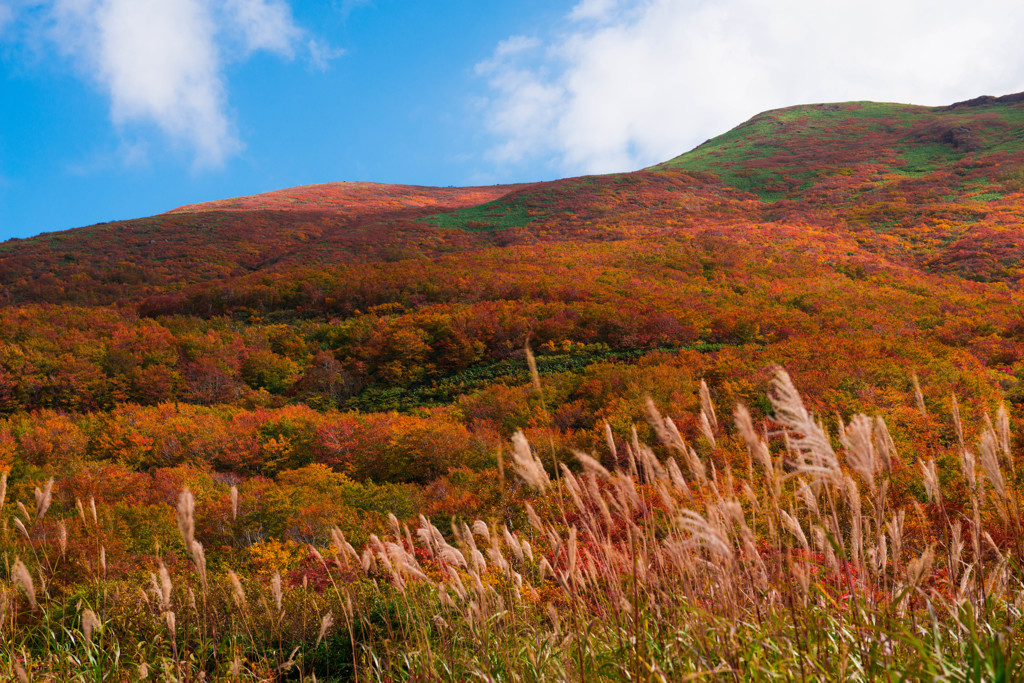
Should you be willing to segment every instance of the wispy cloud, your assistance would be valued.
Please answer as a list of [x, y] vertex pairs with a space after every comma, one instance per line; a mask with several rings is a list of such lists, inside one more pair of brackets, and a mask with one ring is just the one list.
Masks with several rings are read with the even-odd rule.
[[864, 99], [940, 104], [985, 93], [999, 94], [1024, 89], [1024, 8], [996, 0], [977, 0], [968, 11], [956, 0], [836, 0], [777, 0], [767, 3], [756, 0], [580, 0], [566, 18], [563, 31], [544, 39], [513, 37], [496, 46], [492, 57], [476, 67], [490, 87], [485, 109], [489, 127], [500, 141], [490, 150], [494, 161], [507, 164], [552, 159], [565, 172], [603, 172], [641, 167], [672, 157], [768, 108], [807, 102]]
[[325, 71], [329, 68], [330, 62], [346, 54], [346, 50], [334, 47], [314, 38], [310, 38], [307, 43], [309, 54], [310, 64], [315, 68], [321, 71]]
[[190, 150], [197, 167], [218, 167], [244, 146], [231, 119], [224, 65], [264, 51], [289, 60], [300, 54], [321, 70], [338, 52], [297, 24], [287, 0], [0, 0], [0, 39], [4, 24], [24, 19], [20, 37], [37, 51], [40, 27], [45, 26], [45, 38], [110, 99], [111, 120], [121, 128], [133, 125], [154, 126], [170, 139]]
[[290, 58], [294, 56], [295, 46], [302, 40], [304, 33], [294, 22], [290, 6], [281, 0], [226, 0], [225, 7], [228, 24], [240, 30], [248, 53], [264, 50]]

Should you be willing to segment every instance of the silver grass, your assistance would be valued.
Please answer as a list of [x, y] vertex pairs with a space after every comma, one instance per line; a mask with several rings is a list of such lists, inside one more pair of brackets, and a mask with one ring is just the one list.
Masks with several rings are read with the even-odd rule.
[[533, 562], [534, 558], [531, 545], [528, 541], [524, 540], [520, 543], [525, 557], [526, 557], [528, 561]]
[[964, 447], [964, 438], [963, 427], [960, 414], [959, 405], [955, 395], [951, 395], [951, 411], [959, 447], [962, 451]]
[[840, 434], [840, 441], [845, 449], [847, 465], [860, 476], [871, 492], [875, 493], [875, 473], [879, 470], [880, 459], [874, 445], [874, 420], [866, 415], [857, 414]]
[[929, 576], [934, 559], [934, 545], [929, 545], [922, 554], [921, 556], [910, 561], [907, 568], [907, 580], [909, 585], [916, 587]]
[[888, 533], [892, 550], [893, 570], [898, 570], [900, 561], [903, 543], [903, 536], [905, 516], [905, 511], [901, 509], [891, 517], [891, 519], [884, 524]]
[[710, 427], [714, 430], [718, 430], [718, 423], [713, 404], [711, 400], [710, 393], [706, 382], [703, 378], [700, 383], [699, 394], [700, 394], [701, 408], [707, 419]]
[[810, 552], [810, 546], [807, 538], [800, 524], [795, 518], [785, 511], [781, 509], [780, 515], [784, 525], [801, 545], [805, 552]]
[[993, 429], [988, 429], [982, 433], [979, 445], [979, 450], [981, 463], [984, 474], [1001, 499], [1006, 499], [1006, 485], [999, 463], [997, 437]]
[[537, 531], [543, 533], [546, 528], [543, 522], [530, 503], [526, 503], [525, 505], [528, 521], [531, 527], [532, 527]]
[[83, 611], [81, 619], [82, 630], [87, 646], [91, 646], [93, 632], [101, 625], [97, 616], [90, 608]]
[[682, 509], [677, 519], [679, 526], [690, 534], [690, 540], [696, 545], [702, 546], [724, 560], [731, 563], [734, 558], [734, 552], [732, 546], [722, 532], [711, 524], [703, 517], [690, 509]]
[[283, 597], [282, 592], [281, 577], [279, 573], [275, 572], [271, 578], [271, 591], [277, 611], [279, 615], [282, 613], [282, 607]]
[[772, 382], [773, 391], [769, 398], [775, 411], [775, 420], [782, 424], [788, 443], [798, 456], [796, 463], [796, 473], [806, 474], [814, 479], [836, 482], [840, 479], [840, 471], [839, 464], [828, 437], [821, 425], [813, 420], [810, 414], [806, 411], [801, 398], [787, 372], [779, 367]]
[[875, 421], [875, 449], [880, 458], [880, 464], [886, 473], [891, 473], [893, 459], [899, 460], [899, 456], [896, 450], [895, 444], [889, 431], [886, 423], [881, 416], [876, 416]]
[[921, 390], [918, 378], [915, 372], [912, 376], [912, 381], [916, 406], [917, 406], [918, 410], [922, 417], [927, 417], [927, 411], [925, 406], [923, 394]]
[[707, 414], [702, 410], [700, 414], [700, 426], [701, 432], [705, 439], [713, 449], [717, 448], [716, 440], [714, 434], [713, 427]]
[[[1011, 439], [1009, 417], [1005, 404], [1001, 403], [997, 412], [996, 425], [996, 431], [998, 435], [999, 446], [1002, 453], [1008, 463], [1012, 465], [1011, 449]], [[0, 500], [0, 506], [2, 506], [2, 500]]]
[[33, 610], [37, 609], [37, 604], [34, 583], [31, 574], [26, 566], [21, 560], [16, 558], [11, 570], [11, 577], [15, 586], [24, 592]]
[[516, 537], [509, 530], [507, 526], [503, 526], [503, 539], [505, 543], [512, 551], [520, 563], [522, 563], [524, 559], [524, 554], [522, 546]]
[[613, 433], [611, 427], [607, 421], [604, 421], [604, 427], [605, 437], [613, 462], [618, 462], [618, 455]]
[[606, 480], [611, 476], [608, 470], [596, 459], [584, 453], [574, 450], [573, 453], [576, 458], [581, 464], [586, 472], [592, 472], [597, 474]]
[[332, 612], [327, 612], [322, 618], [319, 633], [314, 647], [314, 651], [317, 648], [325, 636], [328, 630], [333, 626], [334, 620]]
[[922, 482], [925, 488], [926, 496], [930, 502], [936, 502], [941, 503], [941, 493], [936, 466], [934, 458], [927, 458], [916, 463], [922, 476]]
[[240, 581], [237, 575], [234, 571], [229, 569], [228, 574], [232, 591], [232, 598], [236, 605], [241, 610], [245, 610], [247, 606], [247, 601], [246, 596]]
[[754, 460], [758, 462], [765, 470], [767, 476], [771, 479], [774, 475], [774, 466], [768, 446], [755, 430], [749, 411], [744, 405], [738, 404], [734, 412], [734, 423], [738, 430]]
[[195, 511], [195, 503], [193, 495], [190, 490], [186, 487], [179, 496], [177, 507], [177, 524], [186, 548], [190, 550], [194, 541], [195, 525], [194, 513]]
[[171, 609], [172, 584], [169, 572], [161, 560], [159, 566], [160, 588], [160, 596], [162, 609], [167, 610]]
[[798, 498], [802, 501], [809, 512], [816, 518], [820, 519], [821, 515], [818, 503], [817, 496], [805, 480], [801, 479], [799, 482], [796, 494]]
[[532, 452], [525, 436], [522, 431], [518, 431], [512, 436], [513, 448], [513, 455], [517, 472], [526, 483], [543, 492], [550, 483], [550, 479], [540, 460]]
[[961, 448], [959, 453], [960, 459], [961, 469], [969, 488], [973, 493], [977, 488], [977, 483], [976, 460], [974, 455], [969, 449]]
[[37, 487], [34, 492], [37, 504], [36, 512], [34, 520], [34, 524], [38, 524], [45, 515], [51, 504], [52, 500], [52, 491], [55, 479], [51, 478], [46, 483], [43, 491]]
[[951, 525], [951, 538], [950, 561], [953, 572], [952, 578], [955, 580], [960, 568], [963, 550], [966, 545], [962, 537], [962, 522], [958, 520]]
[[204, 550], [202, 544], [197, 541], [193, 540], [190, 549], [193, 563], [203, 589], [204, 596], [208, 595], [207, 565]]
[[67, 528], [64, 520], [60, 520], [58, 524], [58, 541], [60, 552], [62, 557], [66, 556], [68, 540]]
[[525, 351], [528, 365], [531, 377], [531, 381], [534, 388], [540, 395], [542, 392], [542, 388], [535, 357], [528, 343], [525, 347]]

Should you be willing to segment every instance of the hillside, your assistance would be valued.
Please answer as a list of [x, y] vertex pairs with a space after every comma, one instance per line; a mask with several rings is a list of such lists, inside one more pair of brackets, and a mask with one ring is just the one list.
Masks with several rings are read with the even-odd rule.
[[[479, 519], [525, 530], [530, 492], [506, 474], [508, 443], [520, 431], [545, 454], [540, 471], [588, 452], [644, 484], [639, 498], [612, 510], [652, 543], [664, 528], [652, 521], [677, 494], [699, 513], [739, 476], [752, 476], [758, 434], [803, 439], [777, 396], [783, 365], [815, 415], [840, 438], [856, 414], [886, 415], [887, 429], [864, 438], [893, 456], [879, 499], [873, 469], [862, 493], [906, 510], [907, 550], [949, 540], [926, 531], [941, 512], [926, 500], [915, 462], [938, 462], [950, 515], [981, 527], [966, 511], [975, 499], [960, 477], [966, 444], [999, 438], [1007, 453], [1024, 442], [996, 413], [1005, 402], [1008, 420], [1020, 421], [1024, 407], [1024, 94], [932, 107], [861, 102], [811, 105], [768, 111], [668, 162], [641, 171], [505, 186], [448, 189], [338, 182], [181, 207], [160, 215], [0, 243], [0, 471], [8, 471], [9, 501], [38, 501], [39, 511], [22, 534], [39, 548], [61, 537], [53, 516], [79, 525], [55, 566], [37, 570], [54, 594], [73, 595], [100, 581], [93, 554], [103, 547], [103, 578], [126, 596], [142, 565], [156, 577], [162, 561], [180, 581], [195, 558], [177, 500], [186, 485], [205, 512], [192, 531], [216, 568], [245, 567], [254, 584], [289, 575], [291, 593], [356, 575], [316, 559], [340, 530], [353, 544], [371, 543], [371, 533], [405, 544], [397, 525], [424, 517], [447, 533], [451, 521]], [[780, 513], [806, 517], [809, 493], [788, 491], [789, 513], [761, 483], [749, 504], [775, 508], [773, 526], [757, 529], [767, 564], [781, 567]], [[651, 482], [670, 482], [662, 463], [673, 453], [707, 464], [707, 478], [662, 493]], [[558, 567], [571, 499], [564, 489], [543, 511], [561, 531], [534, 540]], [[990, 545], [1001, 559], [1019, 535], [1009, 522], [1009, 502], [986, 512]], [[888, 592], [907, 568], [875, 538], [873, 579]], [[840, 485], [843, 531], [861, 523], [857, 483]], [[774, 439], [779, 489], [796, 487], [789, 443]], [[6, 521], [17, 512], [0, 498], [4, 553], [29, 557]], [[392, 623], [373, 606], [362, 628], [390, 644]], [[534, 606], [559, 604], [559, 585], [544, 569]], [[650, 417], [649, 397], [692, 449], [674, 450], [664, 423]], [[753, 429], [733, 428], [729, 415], [739, 402], [749, 407]], [[818, 561], [835, 560], [821, 525], [812, 537]], [[44, 524], [43, 490], [53, 478], [53, 513]], [[878, 502], [875, 535], [894, 523]], [[390, 585], [380, 565], [373, 564], [373, 590]], [[89, 522], [79, 502], [91, 499], [103, 510]], [[610, 543], [636, 543], [632, 532], [609, 532]], [[570, 519], [582, 529], [596, 508]], [[982, 562], [980, 531], [970, 551]], [[605, 489], [584, 495], [598, 507]], [[536, 355], [533, 377], [526, 346]]]

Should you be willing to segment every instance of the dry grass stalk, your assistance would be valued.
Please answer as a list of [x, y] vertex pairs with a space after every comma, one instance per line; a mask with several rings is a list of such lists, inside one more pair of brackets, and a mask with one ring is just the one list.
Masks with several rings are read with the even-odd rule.
[[912, 380], [915, 402], [918, 410], [922, 417], [927, 417], [927, 412], [918, 377], [915, 372], [912, 376]]
[[94, 630], [98, 629], [100, 625], [99, 620], [95, 612], [90, 609], [85, 609], [82, 613], [81, 622], [83, 634], [87, 645], [91, 646], [92, 642], [92, 638]]
[[318, 648], [329, 629], [333, 626], [334, 622], [333, 613], [328, 612], [322, 616], [320, 628], [316, 642], [314, 646], [314, 650]]
[[701, 432], [705, 439], [713, 449], [717, 449], [717, 444], [712, 425], [708, 416], [704, 411], [701, 411], [700, 418], [700, 426]]
[[880, 459], [878, 452], [875, 447], [874, 432], [874, 420], [861, 414], [855, 416], [847, 426], [840, 432], [840, 441], [845, 449], [847, 465], [857, 473], [873, 494], [876, 490], [875, 475], [879, 469]]
[[512, 437], [513, 445], [513, 455], [517, 472], [526, 483], [543, 492], [550, 484], [550, 478], [539, 458], [534, 455], [525, 436], [521, 431], [517, 431]]
[[237, 575], [234, 571], [229, 569], [228, 572], [229, 579], [232, 591], [232, 598], [238, 608], [244, 611], [247, 607], [247, 601], [246, 596], [240, 581]]
[[917, 464], [922, 477], [922, 482], [925, 488], [926, 496], [929, 501], [940, 503], [942, 502], [941, 493], [935, 460], [934, 458], [927, 458], [924, 460], [919, 460]]
[[32, 524], [39, 524], [48, 510], [52, 502], [52, 492], [54, 483], [54, 479], [50, 478], [46, 483], [42, 491], [37, 487], [34, 492], [37, 504], [36, 513]]
[[836, 483], [842, 478], [838, 459], [822, 426], [814, 420], [804, 407], [802, 400], [791, 379], [784, 369], [778, 368], [772, 382], [773, 391], [769, 398], [775, 411], [775, 419], [783, 426], [788, 445], [796, 452], [795, 474], [804, 474], [815, 480]]
[[734, 422], [753, 459], [763, 467], [769, 479], [774, 478], [774, 466], [768, 446], [755, 430], [749, 411], [744, 405], [738, 403], [734, 412]]
[[64, 520], [60, 520], [58, 524], [58, 544], [60, 551], [61, 557], [66, 556], [68, 540], [67, 528]]
[[703, 378], [700, 383], [699, 392], [702, 412], [707, 418], [710, 427], [717, 431], [718, 423], [714, 407], [711, 399], [709, 390], [705, 380]]
[[26, 565], [20, 559], [16, 558], [11, 570], [11, 576], [14, 584], [25, 593], [33, 610], [37, 609], [36, 595], [33, 578]]
[[180, 494], [177, 507], [177, 523], [185, 545], [186, 549], [191, 549], [194, 540], [195, 526], [195, 503], [193, 495], [187, 487]]
[[535, 357], [528, 342], [525, 347], [525, 351], [532, 384], [535, 390], [538, 394], [542, 394], [542, 388]]
[[1009, 417], [1005, 404], [1001, 403], [997, 412], [996, 427], [1000, 450], [1006, 461], [1013, 472], [1014, 464], [1011, 452], [1011, 439]]
[[207, 564], [204, 550], [202, 544], [197, 541], [193, 540], [190, 549], [193, 563], [203, 589], [204, 597], [208, 595], [208, 589]]
[[982, 468], [987, 479], [1001, 499], [1006, 499], [1006, 484], [999, 463], [997, 436], [991, 428], [983, 432], [978, 446]]
[[963, 426], [961, 420], [959, 405], [955, 395], [951, 395], [951, 412], [959, 447], [961, 451], [964, 449], [964, 437]]
[[275, 572], [271, 578], [271, 588], [273, 599], [279, 615], [283, 615], [283, 607], [282, 609], [283, 599], [281, 577], [279, 573]]

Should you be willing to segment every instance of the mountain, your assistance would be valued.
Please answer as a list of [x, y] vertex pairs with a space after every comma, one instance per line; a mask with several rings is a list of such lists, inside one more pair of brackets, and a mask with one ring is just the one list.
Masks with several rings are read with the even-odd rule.
[[[681, 156], [642, 171], [509, 186], [445, 188], [333, 183], [187, 206], [156, 216], [0, 243], [0, 414], [49, 409], [84, 415], [114, 414], [124, 406], [230, 406], [232, 411], [285, 410], [433, 413], [489, 444], [523, 426], [551, 430], [556, 448], [584, 448], [599, 442], [604, 419], [623, 425], [642, 420], [642, 397], [650, 393], [681, 413], [696, 404], [695, 381], [704, 377], [722, 401], [746, 400], [760, 406], [772, 365], [783, 364], [798, 377], [813, 405], [829, 413], [904, 407], [915, 372], [929, 400], [943, 405], [952, 391], [979, 410], [1002, 397], [1024, 402], [1024, 318], [1020, 315], [1024, 213], [1024, 95], [1010, 95], [935, 107], [860, 102], [799, 106], [766, 112]], [[300, 453], [269, 466], [264, 457], [214, 465], [243, 472], [272, 471], [324, 456], [308, 437]], [[531, 344], [557, 411], [546, 419], [531, 393], [523, 348]], [[181, 449], [169, 447], [166, 463], [181, 462]]]

